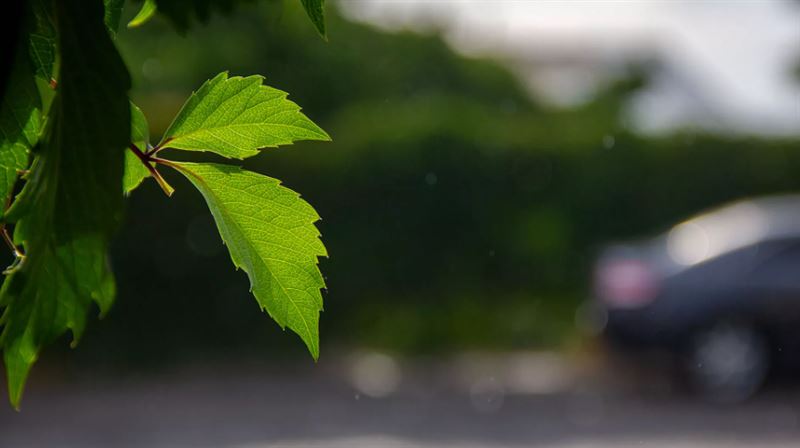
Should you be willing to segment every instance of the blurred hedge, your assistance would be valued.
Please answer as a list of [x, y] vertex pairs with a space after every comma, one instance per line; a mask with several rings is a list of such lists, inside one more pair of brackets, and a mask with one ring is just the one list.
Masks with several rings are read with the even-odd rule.
[[[303, 144], [280, 150], [270, 150], [245, 165], [283, 180], [314, 204], [325, 220], [319, 224], [332, 258], [321, 263], [329, 285], [322, 322], [323, 351], [340, 343], [374, 346], [417, 353], [459, 348], [527, 348], [560, 345], [570, 333], [574, 307], [584, 294], [593, 251], [608, 241], [650, 234], [702, 208], [742, 196], [792, 190], [800, 188], [800, 149], [798, 142], [724, 138], [687, 133], [655, 139], [630, 134], [620, 118], [625, 101], [643, 82], [637, 76], [609, 86], [587, 105], [568, 111], [554, 110], [531, 99], [513, 76], [496, 63], [458, 56], [437, 35], [387, 34], [331, 16], [329, 43], [320, 40], [295, 10], [265, 6], [245, 8], [231, 18], [218, 18], [180, 38], [161, 22], [120, 34], [119, 41], [137, 82], [136, 98], [159, 133], [192, 89], [224, 68], [235, 74], [265, 73], [268, 83], [285, 90], [335, 138], [332, 144]], [[127, 224], [116, 245], [114, 262], [121, 294], [109, 318], [93, 326], [79, 350], [79, 356], [124, 362], [155, 361], [212, 354], [303, 352], [300, 343], [279, 331], [248, 295], [245, 274], [233, 270], [202, 201], [182, 180], [170, 175], [178, 191], [169, 201], [152, 185], [147, 185], [131, 197]]]

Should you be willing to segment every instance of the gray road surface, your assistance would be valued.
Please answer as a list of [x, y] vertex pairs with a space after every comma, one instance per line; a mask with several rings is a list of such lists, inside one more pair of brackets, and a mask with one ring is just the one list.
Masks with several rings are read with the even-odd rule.
[[174, 368], [168, 372], [131, 375], [78, 375], [77, 381], [58, 380], [58, 374], [34, 378], [19, 413], [0, 406], [0, 447], [330, 447], [334, 448], [531, 447], [800, 447], [800, 393], [795, 390], [773, 390], [746, 404], [731, 406], [704, 405], [682, 394], [659, 392], [630, 392], [600, 380], [575, 376], [575, 370], [553, 357], [482, 358], [435, 364], [423, 363], [403, 367], [386, 357], [369, 355], [328, 364], [301, 363], [281, 369], [255, 365]]

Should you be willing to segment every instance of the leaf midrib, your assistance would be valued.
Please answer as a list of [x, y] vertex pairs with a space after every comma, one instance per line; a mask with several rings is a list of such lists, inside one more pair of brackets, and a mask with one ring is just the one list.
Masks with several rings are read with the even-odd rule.
[[280, 123], [261, 123], [257, 122], [255, 123], [239, 123], [222, 126], [210, 127], [201, 128], [179, 136], [170, 136], [169, 144], [164, 147], [168, 147], [176, 141], [186, 138], [190, 138], [196, 134], [200, 134], [207, 131], [241, 127], [246, 126], [255, 126], [278, 127], [307, 130], [315, 133], [321, 137], [328, 137], [323, 133], [300, 126]]

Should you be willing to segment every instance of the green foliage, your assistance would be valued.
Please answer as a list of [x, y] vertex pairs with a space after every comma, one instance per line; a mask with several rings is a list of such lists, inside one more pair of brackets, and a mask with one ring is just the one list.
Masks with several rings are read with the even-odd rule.
[[243, 159], [258, 154], [260, 148], [274, 147], [300, 140], [329, 140], [328, 135], [301, 113], [297, 105], [286, 99], [287, 93], [262, 85], [262, 76], [238, 77], [228, 78], [227, 73], [222, 73], [207, 82], [191, 96], [166, 132], [159, 146], [194, 151], [209, 151], [228, 158]]
[[28, 153], [38, 140], [41, 124], [41, 102], [31, 70], [24, 51], [16, 51], [17, 59], [12, 68], [10, 80], [10, 85], [14, 86], [4, 97], [0, 106], [0, 198], [7, 198], [13, 189], [19, 171], [27, 168]]
[[[125, 151], [125, 166], [123, 180], [123, 190], [125, 194], [129, 194], [136, 188], [150, 175], [150, 171], [143, 161], [132, 151]], [[149, 149], [149, 128], [145, 117], [141, 110], [135, 104], [131, 103], [131, 135], [130, 140], [133, 145], [145, 151]], [[152, 169], [153, 164], [147, 161]]]
[[[502, 64], [454, 53], [437, 34], [389, 33], [328, 14], [331, 43], [308, 39], [308, 24], [302, 10], [286, 11], [279, 27], [262, 28], [277, 13], [265, 4], [262, 11], [252, 8], [233, 17], [213, 19], [208, 26], [180, 39], [165, 25], [152, 22], [148, 36], [118, 40], [133, 67], [155, 58], [162, 68], [156, 77], [138, 73], [137, 101], [149, 111], [178, 94], [183, 95], [227, 66], [239, 73], [266, 73], [270, 84], [283, 90], [335, 139], [330, 145], [302, 144], [290, 151], [271, 151], [243, 163], [249, 169], [282, 179], [316, 207], [323, 220], [318, 225], [334, 262], [321, 261], [330, 291], [322, 321], [323, 347], [332, 343], [368, 345], [414, 353], [459, 349], [528, 349], [545, 345], [573, 331], [574, 306], [584, 297], [595, 252], [608, 242], [651, 234], [704, 208], [746, 195], [800, 190], [800, 142], [683, 134], [653, 138], [630, 135], [622, 108], [636, 93], [637, 81], [608, 85], [582, 105], [566, 111], [538, 103]], [[117, 246], [130, 286], [152, 281], [145, 298], [109, 317], [126, 321], [104, 322], [104, 334], [139, 362], [167, 361], [188, 350], [218, 355], [233, 349], [262, 353], [265, 345], [287, 350], [283, 333], [267, 331], [247, 306], [230, 306], [231, 297], [243, 302], [248, 292], [235, 289], [241, 273], [227, 272], [227, 253], [200, 258], [192, 245], [171, 245], [175, 262], [189, 258], [194, 262], [184, 273], [138, 269], [136, 265], [152, 259], [137, 245], [151, 232], [137, 220]], [[147, 307], [168, 307], [172, 316], [193, 305], [202, 309], [181, 322], [181, 332], [171, 331], [172, 319], [156, 322], [159, 338], [131, 337], [118, 327], [147, 318]], [[196, 226], [205, 210], [205, 203], [177, 195], [170, 206], [180, 208], [162, 231], [163, 238], [187, 240], [187, 225]], [[142, 216], [152, 212], [146, 195], [161, 193], [152, 188], [139, 190], [131, 210]], [[154, 135], [163, 133], [173, 116], [148, 115]], [[83, 349], [100, 358], [106, 348], [88, 337]], [[225, 339], [202, 331], [211, 326], [225, 328]], [[455, 325], [473, 329], [469, 340], [453, 329]], [[187, 327], [194, 328], [191, 342], [183, 336]], [[193, 301], [166, 300], [185, 294]], [[472, 312], [461, 311], [469, 299]], [[232, 21], [238, 33], [229, 36]]]
[[127, 25], [128, 28], [134, 28], [142, 25], [148, 21], [154, 16], [157, 11], [157, 6], [155, 0], [145, 0], [141, 8], [137, 14]]
[[[30, 5], [34, 22], [29, 37], [30, 56], [36, 70], [36, 75], [48, 82], [51, 80], [53, 73], [53, 67], [55, 62], [56, 50], [56, 32], [51, 10], [47, 0], [33, 0]], [[22, 61], [17, 61], [15, 65], [23, 63]]]
[[124, 189], [127, 194], [137, 187], [151, 173], [169, 196], [173, 191], [155, 169], [154, 163], [174, 168], [189, 179], [204, 197], [236, 267], [244, 270], [250, 278], [252, 292], [261, 306], [282, 327], [288, 326], [300, 336], [315, 359], [319, 356], [318, 322], [322, 304], [320, 289], [325, 285], [317, 265], [318, 257], [328, 255], [313, 224], [320, 218], [313, 208], [292, 191], [280, 185], [276, 179], [224, 165], [174, 162], [154, 155], [166, 149], [212, 152], [230, 158], [245, 158], [257, 154], [259, 149], [292, 143], [299, 140], [329, 140], [328, 135], [301, 113], [299, 106], [286, 99], [286, 93], [263, 85], [261, 76], [227, 78], [227, 73], [222, 73], [207, 82], [189, 98], [157, 146], [144, 153], [149, 147], [147, 123], [139, 108], [132, 104], [132, 141], [139, 154], [127, 157]]
[[[238, 3], [247, 3], [249, 0], [155, 0], [156, 8], [169, 19], [179, 31], [186, 31], [193, 20], [197, 19], [202, 22], [206, 22], [214, 11], [229, 13]], [[308, 16], [320, 34], [325, 37], [324, 0], [300, 0]], [[148, 14], [151, 14], [147, 5], [142, 7], [142, 11], [148, 10]]]
[[302, 3], [308, 15], [320, 34], [324, 37], [326, 36], [326, 32], [324, 14], [324, 6], [325, 0], [301, 0]]
[[124, 4], [124, 0], [103, 0], [104, 4], [104, 21], [108, 29], [112, 35], [117, 32], [121, 19], [122, 11]]
[[186, 176], [203, 195], [213, 215], [220, 233], [237, 268], [242, 268], [250, 278], [251, 290], [260, 304], [279, 325], [289, 327], [303, 339], [315, 360], [319, 353], [318, 328], [319, 313], [322, 309], [321, 289], [325, 285], [317, 265], [317, 258], [328, 254], [319, 238], [320, 234], [313, 224], [319, 217], [312, 207], [291, 190], [281, 186], [278, 180], [230, 166], [214, 164], [173, 163], [172, 166]]
[[179, 32], [185, 32], [195, 19], [201, 22], [208, 21], [213, 12], [228, 13], [233, 10], [236, 5], [240, 3], [244, 3], [248, 0], [156, 0], [157, 9], [161, 14], [165, 15]]
[[[254, 294], [261, 305], [280, 324], [299, 333], [315, 360], [319, 353], [317, 323], [322, 304], [320, 290], [324, 285], [316, 264], [317, 257], [326, 254], [313, 223], [319, 218], [310, 206], [274, 179], [222, 165], [177, 163], [156, 156], [164, 148], [215, 152], [224, 156], [241, 158], [255, 155], [260, 148], [288, 144], [301, 139], [328, 140], [328, 135], [299, 112], [299, 107], [286, 99], [286, 93], [261, 85], [262, 77], [229, 78], [224, 73], [205, 84], [177, 117], [173, 132], [155, 148], [150, 147], [148, 124], [143, 112], [129, 100], [130, 77], [113, 41], [122, 16], [124, 0], [31, 0], [25, 11], [25, 34], [9, 74], [10, 83], [0, 105], [0, 196], [11, 204], [2, 210], [0, 232], [15, 257], [0, 290], [3, 329], [0, 338], [11, 403], [18, 408], [27, 375], [43, 347], [69, 331], [75, 345], [83, 334], [92, 302], [106, 315], [114, 300], [116, 285], [106, 256], [113, 236], [121, 220], [124, 197], [151, 176], [169, 196], [173, 191], [156, 168], [166, 164], [188, 176], [206, 198], [236, 265], [250, 274]], [[155, 3], [148, 0], [131, 26], [140, 25], [155, 13]], [[20, 194], [14, 195], [19, 172], [27, 172]], [[200, 9], [211, 1], [194, 1]], [[8, 233], [13, 224], [13, 240]]]
[[[78, 340], [85, 326], [86, 314], [93, 299], [104, 313], [110, 308], [114, 292], [114, 283], [106, 258], [107, 248], [120, 217], [122, 205], [121, 182], [124, 148], [128, 141], [130, 124], [127, 91], [130, 85], [126, 70], [103, 24], [103, 8], [99, 3], [80, 1], [60, 1], [55, 3], [55, 14], [59, 28], [58, 44], [61, 61], [58, 91], [52, 107], [48, 133], [39, 148], [31, 177], [8, 213], [7, 220], [16, 224], [14, 239], [24, 247], [24, 262], [11, 270], [3, 285], [0, 302], [4, 308], [2, 342], [11, 402], [18, 407], [25, 379], [41, 348], [67, 330], [72, 330], [74, 342]], [[87, 94], [86, 80], [92, 80], [92, 94]], [[99, 168], [87, 169], [87, 161], [93, 166]], [[91, 65], [83, 62], [88, 59], [94, 61]]]

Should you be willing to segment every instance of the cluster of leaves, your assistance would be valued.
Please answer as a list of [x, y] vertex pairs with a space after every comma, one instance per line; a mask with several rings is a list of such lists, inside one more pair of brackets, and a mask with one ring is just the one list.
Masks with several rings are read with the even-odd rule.
[[[258, 154], [260, 149], [305, 140], [330, 140], [327, 134], [306, 117], [284, 92], [262, 85], [262, 76], [230, 77], [225, 72], [208, 81], [190, 97], [158, 145], [150, 146], [147, 119], [127, 97], [131, 79], [113, 41], [122, 13], [122, 0], [32, 0], [26, 5], [17, 46], [0, 107], [0, 197], [7, 198], [0, 222], [0, 232], [16, 259], [6, 271], [0, 295], [3, 331], [0, 337], [11, 403], [18, 408], [25, 380], [42, 347], [70, 330], [74, 345], [80, 338], [93, 302], [103, 315], [110, 309], [116, 291], [107, 256], [108, 246], [122, 216], [123, 198], [150, 176], [171, 196], [173, 190], [157, 170], [168, 166], [185, 176], [203, 195], [236, 267], [247, 272], [256, 301], [279, 325], [290, 328], [302, 338], [314, 358], [319, 355], [318, 318], [323, 305], [320, 290], [325, 286], [316, 261], [327, 254], [314, 224], [319, 218], [313, 208], [277, 180], [227, 164], [174, 162], [163, 157], [163, 150], [208, 151], [226, 158], [243, 159]], [[202, 18], [214, 4], [230, 5], [231, 1], [147, 0], [129, 27], [140, 26], [162, 8], [178, 26], [185, 26], [193, 12]], [[323, 0], [301, 1], [320, 33], [324, 35]]]

